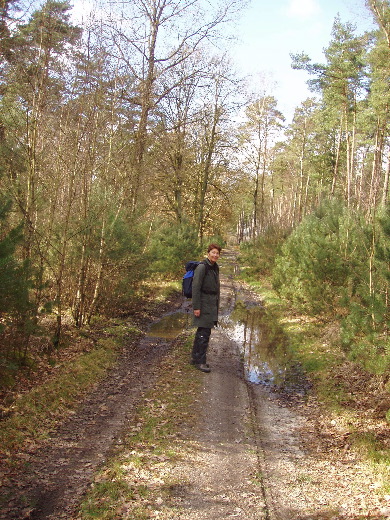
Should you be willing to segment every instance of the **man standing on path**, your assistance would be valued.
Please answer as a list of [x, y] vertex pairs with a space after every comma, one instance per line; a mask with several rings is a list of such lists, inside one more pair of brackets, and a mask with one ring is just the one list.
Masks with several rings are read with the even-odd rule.
[[210, 368], [206, 361], [206, 356], [212, 327], [217, 326], [220, 295], [219, 267], [217, 263], [221, 252], [221, 246], [214, 244], [209, 244], [207, 257], [195, 270], [192, 288], [192, 301], [194, 316], [194, 324], [197, 328], [192, 351], [192, 358], [191, 363], [195, 365], [198, 369], [204, 372], [210, 372]]

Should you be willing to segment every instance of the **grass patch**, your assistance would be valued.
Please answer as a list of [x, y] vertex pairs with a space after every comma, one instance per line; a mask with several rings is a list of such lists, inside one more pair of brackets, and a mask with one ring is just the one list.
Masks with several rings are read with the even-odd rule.
[[156, 280], [148, 280], [143, 282], [140, 287], [139, 292], [143, 299], [147, 298], [148, 299], [155, 303], [160, 303], [165, 301], [170, 298], [173, 294], [181, 293], [181, 280], [176, 279], [170, 280], [164, 279], [161, 275], [160, 277], [156, 275]]
[[113, 520], [121, 516], [138, 520], [150, 518], [151, 511], [166, 507], [173, 489], [186, 485], [182, 482], [175, 482], [170, 475], [170, 466], [188, 454], [188, 441], [182, 441], [177, 432], [182, 431], [194, 424], [196, 418], [195, 401], [202, 384], [199, 374], [188, 362], [193, 339], [182, 336], [175, 344], [172, 350], [165, 360], [158, 380], [143, 401], [137, 412], [136, 419], [129, 429], [119, 451], [96, 476], [94, 484], [86, 496], [78, 515], [78, 520]]
[[124, 335], [129, 333], [129, 328], [123, 324], [114, 326], [109, 326], [102, 332], [105, 336], [97, 340], [95, 347], [90, 352], [82, 352], [66, 361], [55, 370], [53, 375], [44, 383], [23, 394], [14, 401], [10, 409], [10, 415], [2, 421], [0, 433], [0, 445], [4, 456], [11, 456], [13, 452], [20, 451], [26, 443], [31, 445], [47, 437], [54, 427], [68, 415], [70, 411], [76, 408], [84, 394], [105, 375], [108, 368], [112, 366], [118, 357], [119, 349], [123, 342]]
[[97, 518], [106, 520], [116, 518], [125, 508], [125, 504], [134, 499], [137, 493], [137, 489], [130, 486], [125, 480], [121, 478], [121, 471], [119, 466], [113, 467], [105, 471], [100, 480], [96, 480], [91, 487], [87, 497], [82, 504], [81, 513], [83, 518], [88, 518], [95, 519]]
[[390, 448], [385, 448], [381, 442], [380, 443], [373, 432], [365, 431], [355, 431], [350, 437], [350, 441], [352, 444], [354, 451], [358, 453], [360, 457], [370, 462], [375, 471], [380, 477], [379, 479], [382, 483], [381, 490], [383, 494], [390, 494]]

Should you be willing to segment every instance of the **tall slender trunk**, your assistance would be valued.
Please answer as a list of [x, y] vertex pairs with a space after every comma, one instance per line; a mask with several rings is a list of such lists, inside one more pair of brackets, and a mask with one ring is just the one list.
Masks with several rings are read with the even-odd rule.
[[104, 269], [105, 247], [106, 244], [105, 239], [105, 232], [106, 226], [104, 216], [101, 228], [100, 244], [99, 248], [98, 263], [98, 267], [92, 300], [89, 306], [88, 311], [86, 314], [86, 321], [89, 325], [95, 311], [100, 293], [101, 286], [103, 278]]
[[305, 190], [303, 208], [303, 216], [305, 216], [307, 214], [308, 208], [309, 190], [310, 182], [310, 177], [308, 174], [306, 178]]
[[253, 215], [252, 226], [251, 235], [253, 239], [256, 237], [258, 221], [258, 204], [259, 182], [259, 165], [257, 165], [255, 175], [255, 183], [253, 195]]
[[343, 117], [341, 117], [340, 122], [340, 127], [339, 127], [337, 143], [336, 150], [336, 155], [335, 162], [333, 170], [333, 177], [332, 182], [331, 193], [332, 197], [334, 196], [336, 188], [337, 181], [339, 170], [340, 155], [341, 149], [342, 137], [343, 129], [342, 131], [343, 125]]
[[[73, 314], [76, 326], [80, 327], [84, 324], [86, 308], [86, 286], [88, 267], [89, 263], [88, 246], [90, 239], [91, 228], [88, 220], [90, 208], [90, 175], [93, 174], [89, 171], [83, 171], [82, 188], [82, 211], [84, 231], [82, 234], [82, 238], [81, 255], [79, 265], [79, 273], [77, 287], [73, 307]], [[90, 153], [94, 156], [94, 150]], [[89, 166], [85, 168], [89, 170]]]
[[304, 181], [304, 164], [305, 152], [306, 142], [307, 122], [307, 118], [305, 118], [304, 123], [304, 130], [301, 147], [299, 161], [300, 166], [299, 173], [299, 178], [298, 201], [298, 218], [299, 222], [302, 218], [303, 212], [303, 203]]
[[[67, 201], [65, 213], [61, 228], [62, 235], [61, 244], [59, 251], [59, 263], [56, 278], [56, 304], [57, 308], [56, 315], [56, 326], [53, 338], [53, 345], [55, 348], [59, 345], [61, 338], [62, 328], [63, 278], [65, 269], [68, 244], [68, 233], [70, 225], [71, 214], [74, 202], [74, 189], [77, 172], [77, 154], [75, 154], [73, 160], [73, 166], [69, 176], [69, 183], [67, 189]], [[76, 143], [78, 143], [81, 129], [80, 126], [80, 118], [79, 118], [76, 135], [77, 133]], [[57, 201], [52, 206], [53, 215], [50, 221], [54, 221], [54, 214], [57, 208]], [[61, 167], [59, 163], [58, 168], [58, 177], [61, 177]], [[64, 150], [58, 149], [58, 157], [61, 157], [61, 153], [64, 153]], [[65, 134], [65, 127], [62, 133]], [[62, 125], [62, 117], [60, 123]]]
[[139, 191], [142, 184], [144, 156], [147, 144], [148, 124], [150, 111], [153, 105], [153, 90], [156, 77], [155, 71], [156, 63], [156, 57], [155, 57], [158, 33], [160, 25], [160, 18], [164, 8], [164, 2], [158, 10], [155, 6], [150, 16], [150, 32], [146, 59], [147, 63], [145, 79], [141, 83], [140, 87], [141, 107], [141, 111], [134, 147], [134, 152], [132, 164], [133, 173], [131, 196], [131, 207], [133, 214], [137, 207], [139, 196]]
[[206, 140], [207, 147], [205, 159], [203, 165], [200, 189], [198, 221], [197, 226], [199, 236], [202, 240], [204, 228], [204, 216], [206, 196], [212, 171], [212, 159], [215, 152], [215, 147], [217, 139], [217, 127], [219, 120], [219, 109], [217, 103], [214, 107], [213, 119], [210, 134]]
[[347, 166], [346, 175], [345, 196], [347, 203], [348, 209], [351, 204], [351, 181], [352, 177], [351, 164], [352, 164], [351, 159], [351, 150], [352, 152], [351, 138], [348, 120], [347, 106], [345, 106], [345, 113], [344, 111], [345, 119], [345, 124], [346, 146], [346, 151], [347, 155], [346, 160], [346, 168]]
[[369, 213], [375, 204], [376, 194], [376, 180], [378, 177], [378, 168], [380, 164], [381, 155], [382, 155], [380, 144], [380, 123], [378, 118], [376, 127], [375, 138], [375, 145], [372, 163], [370, 183], [368, 201], [368, 206], [367, 211]]
[[297, 187], [294, 191], [292, 204], [291, 211], [291, 221], [292, 225], [295, 225], [298, 221], [297, 217], [298, 211], [297, 213], [298, 199], [298, 192]]
[[374, 331], [376, 327], [376, 320], [374, 310], [375, 288], [374, 278], [375, 274], [374, 262], [376, 249], [376, 238], [375, 219], [373, 214], [372, 216], [372, 228], [373, 230], [372, 235], [371, 248], [369, 258], [369, 284], [371, 312], [371, 323]]
[[354, 103], [353, 115], [352, 130], [351, 146], [350, 155], [350, 165], [349, 169], [350, 171], [351, 187], [350, 189], [352, 194], [354, 186], [354, 179], [356, 175], [355, 168], [356, 156], [355, 158], [356, 142], [356, 104]]
[[261, 196], [260, 203], [261, 201], [260, 210], [260, 216], [259, 229], [260, 233], [264, 228], [265, 216], [265, 181], [267, 165], [267, 154], [268, 150], [267, 146], [268, 142], [268, 135], [266, 130], [264, 138], [264, 148], [262, 156], [262, 160], [261, 183]]
[[387, 161], [387, 166], [385, 171], [383, 187], [381, 203], [382, 207], [385, 207], [388, 201], [389, 186], [390, 166], [390, 152], [389, 150]]
[[85, 316], [86, 292], [85, 294], [86, 286], [87, 270], [88, 266], [87, 247], [87, 241], [86, 237], [83, 238], [82, 253], [80, 261], [79, 275], [76, 293], [74, 302], [73, 307], [73, 316], [77, 327], [80, 327], [84, 324]]

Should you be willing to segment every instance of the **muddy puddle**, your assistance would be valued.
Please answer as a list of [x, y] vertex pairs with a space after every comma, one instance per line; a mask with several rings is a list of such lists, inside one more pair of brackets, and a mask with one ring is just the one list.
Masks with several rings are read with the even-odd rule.
[[[294, 393], [305, 394], [307, 389], [306, 381], [300, 367], [293, 358], [289, 350], [286, 336], [274, 317], [268, 313], [266, 309], [260, 305], [243, 302], [238, 298], [233, 309], [228, 315], [222, 316], [219, 325], [227, 336], [237, 344], [243, 361], [245, 377], [250, 382], [254, 384], [260, 384], [273, 390], [282, 391], [290, 394]], [[181, 310], [165, 316], [160, 320], [152, 324], [146, 336], [167, 339], [174, 339], [186, 329], [192, 327], [192, 314], [186, 310]]]
[[148, 331], [147, 336], [152, 337], [168, 339], [174, 339], [187, 328], [191, 327], [192, 318], [189, 312], [182, 311], [179, 311], [165, 315], [161, 320], [152, 323]]
[[263, 307], [257, 304], [248, 304], [238, 299], [232, 312], [221, 319], [221, 325], [226, 335], [238, 345], [242, 357], [246, 379], [251, 383], [264, 385], [274, 390], [281, 390], [288, 393], [299, 393], [304, 394], [306, 390], [306, 385], [302, 371], [289, 350], [287, 337], [273, 316]]

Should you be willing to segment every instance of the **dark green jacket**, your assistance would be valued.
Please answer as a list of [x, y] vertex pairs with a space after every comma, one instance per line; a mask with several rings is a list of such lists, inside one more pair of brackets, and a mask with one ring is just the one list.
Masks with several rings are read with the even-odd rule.
[[201, 313], [199, 318], [194, 316], [194, 325], [197, 327], [213, 328], [218, 319], [218, 313], [220, 297], [220, 291], [219, 268], [218, 264], [212, 265], [208, 259], [204, 259], [208, 263], [208, 267], [203, 263], [199, 264], [195, 271], [192, 288], [192, 305], [194, 310], [200, 309]]

